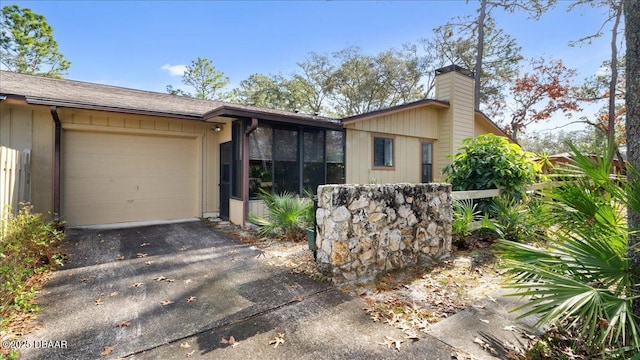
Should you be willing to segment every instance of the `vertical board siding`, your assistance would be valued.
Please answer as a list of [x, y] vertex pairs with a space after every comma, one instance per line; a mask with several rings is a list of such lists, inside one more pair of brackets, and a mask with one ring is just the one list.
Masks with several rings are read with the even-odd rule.
[[2, 205], [2, 212], [3, 216], [9, 214], [4, 212], [8, 207], [14, 215], [19, 211], [19, 206], [21, 202], [30, 202], [30, 166], [31, 154], [30, 150], [21, 151], [1, 146], [0, 149], [0, 205]]

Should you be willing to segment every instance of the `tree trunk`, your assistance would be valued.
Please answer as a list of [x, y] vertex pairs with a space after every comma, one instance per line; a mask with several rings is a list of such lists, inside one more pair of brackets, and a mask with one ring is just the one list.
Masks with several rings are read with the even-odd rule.
[[609, 86], [609, 102], [608, 121], [607, 136], [608, 142], [612, 147], [615, 142], [615, 115], [616, 111], [615, 104], [617, 94], [616, 89], [618, 77], [617, 60], [618, 56], [617, 45], [617, 40], [618, 28], [622, 13], [622, 2], [613, 7], [615, 14], [615, 18], [614, 25], [612, 29], [611, 46], [611, 62], [610, 66], [611, 70], [611, 78]]
[[484, 33], [486, 10], [487, 4], [487, 0], [481, 0], [480, 13], [477, 22], [478, 35], [477, 50], [476, 59], [475, 70], [474, 104], [475, 110], [479, 110], [480, 100], [480, 80], [482, 68], [482, 61], [484, 53]]
[[[628, 163], [635, 167], [636, 169], [640, 169], [640, 1], [634, 0], [624, 0], [623, 4], [625, 15], [626, 61], [627, 80], [626, 87], [626, 123]], [[635, 246], [640, 245], [640, 236], [636, 234], [629, 237], [629, 254], [632, 266], [636, 269], [635, 274], [637, 275], [640, 271], [640, 253]], [[628, 210], [628, 225], [630, 229], [640, 229], [640, 213], [634, 212], [630, 207]], [[640, 300], [634, 300], [634, 311], [637, 316], [640, 316]], [[636, 183], [640, 182], [639, 178], [631, 176], [628, 180]], [[638, 276], [635, 282], [638, 283], [640, 279]], [[637, 287], [634, 291], [638, 292]]]

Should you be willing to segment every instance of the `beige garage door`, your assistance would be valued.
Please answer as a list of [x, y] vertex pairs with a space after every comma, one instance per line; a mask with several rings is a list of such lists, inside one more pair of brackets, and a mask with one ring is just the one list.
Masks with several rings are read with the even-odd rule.
[[178, 219], [199, 216], [199, 172], [200, 162], [198, 139], [191, 137], [181, 137], [78, 131], [65, 130], [63, 138], [62, 171], [62, 215], [68, 226], [118, 223], [136, 221]]

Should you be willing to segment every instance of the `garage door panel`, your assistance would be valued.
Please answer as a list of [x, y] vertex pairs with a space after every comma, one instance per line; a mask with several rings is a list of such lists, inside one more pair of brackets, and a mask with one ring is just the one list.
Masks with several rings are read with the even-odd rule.
[[200, 192], [198, 178], [200, 173], [199, 144], [196, 138], [108, 133], [77, 131], [65, 131], [63, 146], [63, 216], [68, 225], [86, 225], [151, 220], [174, 219], [199, 216], [198, 200]]

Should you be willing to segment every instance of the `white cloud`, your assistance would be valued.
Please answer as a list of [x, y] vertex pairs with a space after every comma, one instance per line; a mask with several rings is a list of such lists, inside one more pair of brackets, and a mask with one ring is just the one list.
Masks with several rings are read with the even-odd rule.
[[186, 70], [186, 65], [176, 65], [164, 64], [160, 69], [168, 71], [171, 76], [182, 76]]

